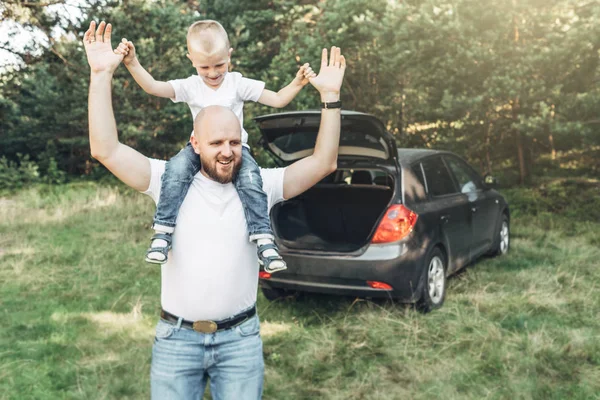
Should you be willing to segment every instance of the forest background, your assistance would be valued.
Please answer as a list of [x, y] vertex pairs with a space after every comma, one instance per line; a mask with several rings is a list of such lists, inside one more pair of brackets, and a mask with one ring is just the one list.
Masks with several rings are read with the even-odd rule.
[[[234, 50], [231, 69], [252, 78], [264, 80], [270, 89], [277, 90], [291, 81], [299, 65], [308, 61], [318, 68], [320, 49], [333, 45], [341, 46], [349, 66], [342, 93], [344, 108], [374, 114], [382, 120], [400, 146], [453, 150], [475, 165], [480, 172], [498, 175], [503, 186], [530, 184], [550, 170], [561, 175], [598, 175], [600, 160], [600, 2], [579, 0], [450, 0], [395, 1], [389, 0], [201, 0], [178, 1], [158, 0], [87, 1], [67, 0], [34, 1], [6, 0], [0, 4], [4, 37], [0, 37], [0, 49], [15, 61], [2, 67], [0, 74], [0, 189], [14, 189], [35, 181], [58, 183], [74, 179], [101, 179], [108, 172], [90, 157], [87, 121], [87, 92], [89, 73], [81, 40], [90, 20], [113, 22], [113, 46], [123, 36], [135, 43], [139, 59], [156, 79], [164, 80], [187, 77], [195, 72], [185, 56], [185, 29], [195, 20], [207, 18], [219, 20], [228, 31]], [[115, 111], [122, 141], [149, 156], [168, 159], [184, 145], [193, 125], [187, 106], [144, 94], [123, 66], [118, 69], [113, 86]], [[260, 164], [269, 165], [271, 161], [259, 144], [260, 135], [251, 117], [277, 111], [254, 103], [246, 106], [245, 126]], [[307, 87], [285, 110], [317, 109], [319, 99], [313, 89]], [[17, 38], [24, 32], [32, 34], [25, 45]]]

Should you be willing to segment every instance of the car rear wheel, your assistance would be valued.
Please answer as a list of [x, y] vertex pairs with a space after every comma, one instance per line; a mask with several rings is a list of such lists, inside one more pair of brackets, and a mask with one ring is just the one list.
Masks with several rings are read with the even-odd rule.
[[270, 301], [274, 301], [281, 298], [282, 298], [289, 294], [285, 291], [286, 290], [275, 288], [266, 288], [262, 287], [261, 290], [265, 298]]
[[491, 256], [501, 256], [507, 254], [510, 244], [510, 227], [509, 223], [508, 218], [505, 214], [503, 214], [501, 223], [500, 228], [497, 233], [494, 242], [494, 246], [490, 252]]
[[441, 307], [444, 301], [446, 292], [446, 258], [442, 251], [438, 248], [435, 248], [429, 256], [426, 266], [426, 280], [422, 290], [421, 297], [417, 304], [417, 309], [422, 312], [426, 313], [434, 309]]

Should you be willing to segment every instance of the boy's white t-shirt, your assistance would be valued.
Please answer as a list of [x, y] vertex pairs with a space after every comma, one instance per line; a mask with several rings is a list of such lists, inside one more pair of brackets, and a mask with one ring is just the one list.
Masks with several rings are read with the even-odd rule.
[[[206, 177], [199, 172], [194, 178], [179, 211], [173, 236], [172, 246], [167, 263], [162, 266], [161, 283], [161, 302], [163, 309], [187, 320], [220, 320], [234, 315], [256, 303], [259, 270], [256, 244], [249, 242], [245, 214], [234, 184], [221, 184]], [[267, 195], [269, 211], [274, 204], [283, 201], [284, 168], [261, 169], [263, 189]], [[158, 202], [161, 186], [161, 179], [166, 162], [149, 158], [151, 167], [151, 178], [148, 190], [144, 192]]]
[[200, 76], [193, 75], [185, 79], [172, 80], [168, 81], [173, 87], [175, 94], [175, 98], [171, 99], [174, 102], [186, 102], [190, 108], [194, 120], [201, 109], [208, 106], [217, 105], [228, 107], [233, 111], [240, 121], [242, 136], [242, 143], [246, 144], [248, 140], [248, 135], [243, 126], [243, 106], [245, 101], [258, 101], [265, 87], [265, 83], [260, 81], [243, 77], [239, 72], [227, 72], [223, 81], [218, 89], [213, 89], [206, 85]]

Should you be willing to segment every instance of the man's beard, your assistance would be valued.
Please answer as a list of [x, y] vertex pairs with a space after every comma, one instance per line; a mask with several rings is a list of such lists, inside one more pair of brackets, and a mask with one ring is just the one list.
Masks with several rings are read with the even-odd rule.
[[201, 163], [202, 167], [207, 175], [213, 180], [217, 182], [222, 184], [226, 184], [232, 182], [237, 176], [241, 167], [241, 157], [239, 160], [235, 159], [235, 158], [231, 161], [234, 165], [230, 172], [225, 174], [219, 174], [217, 168], [218, 162], [212, 163], [206, 161], [200, 156]]

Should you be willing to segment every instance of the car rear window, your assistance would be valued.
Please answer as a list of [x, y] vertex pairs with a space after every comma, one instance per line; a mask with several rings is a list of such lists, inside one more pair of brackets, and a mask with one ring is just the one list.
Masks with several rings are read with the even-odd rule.
[[[319, 115], [309, 116], [290, 116], [260, 121], [260, 130], [265, 134], [268, 141], [286, 154], [293, 154], [313, 149], [315, 145], [321, 120]], [[377, 120], [344, 116], [341, 123], [340, 147], [352, 147], [366, 150], [365, 155], [373, 155], [379, 158], [387, 158], [389, 153], [387, 146], [382, 137], [382, 128]]]

